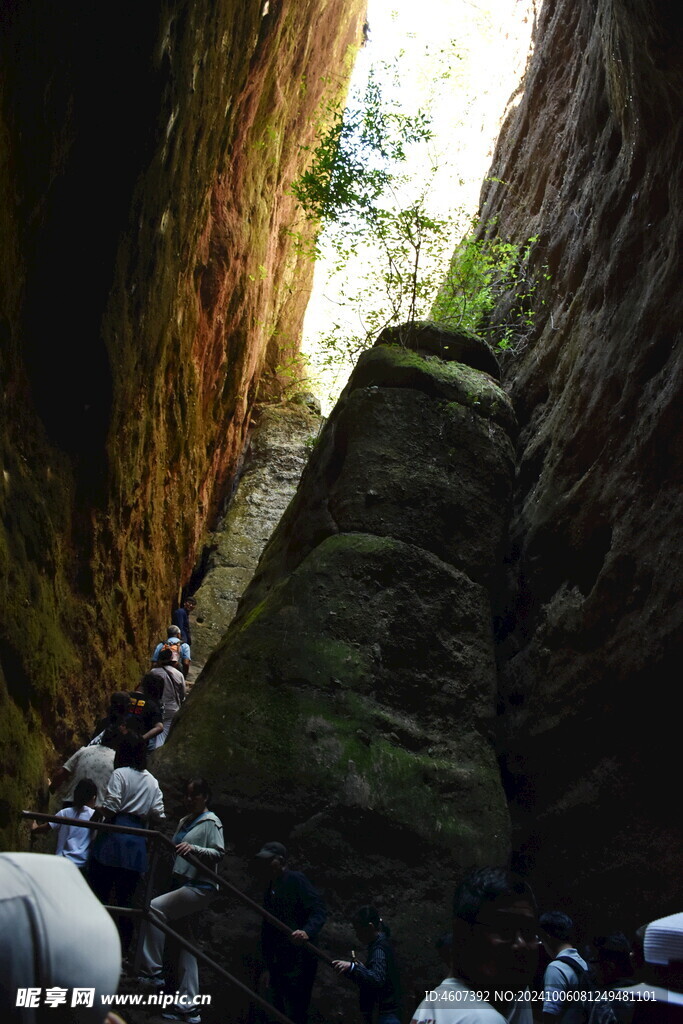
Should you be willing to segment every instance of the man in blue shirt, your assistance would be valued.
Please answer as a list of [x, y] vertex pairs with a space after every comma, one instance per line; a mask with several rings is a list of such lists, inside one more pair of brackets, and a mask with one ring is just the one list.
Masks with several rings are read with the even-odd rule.
[[588, 967], [586, 962], [580, 955], [574, 944], [574, 928], [572, 920], [560, 910], [543, 913], [539, 919], [539, 929], [541, 940], [550, 960], [544, 976], [543, 990], [545, 995], [542, 1014], [543, 1024], [556, 1024], [570, 1012], [573, 1018], [583, 1014], [587, 1020], [592, 1005], [587, 1001], [582, 1007], [575, 1001], [567, 997], [567, 993], [584, 988]]
[[173, 667], [179, 669], [186, 679], [190, 666], [191, 653], [189, 645], [181, 640], [181, 632], [179, 626], [171, 625], [168, 630], [167, 639], [158, 643], [151, 658], [152, 665], [155, 669], [161, 662], [160, 657], [162, 650], [171, 650], [171, 663]]
[[191, 646], [191, 634], [190, 615], [196, 607], [196, 600], [192, 597], [186, 598], [181, 607], [177, 608], [172, 615], [172, 623], [180, 629], [180, 635], [183, 642]]

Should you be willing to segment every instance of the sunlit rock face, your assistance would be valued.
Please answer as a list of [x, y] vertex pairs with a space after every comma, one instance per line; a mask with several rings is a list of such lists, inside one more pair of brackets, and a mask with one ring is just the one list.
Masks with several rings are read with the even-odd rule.
[[[229, 872], [240, 879], [261, 840], [280, 837], [326, 888], [339, 922], [365, 900], [378, 900], [407, 951], [408, 985], [425, 988], [437, 967], [430, 937], [449, 927], [445, 893], [465, 865], [505, 860], [509, 847], [508, 816], [492, 741], [497, 696], [490, 599], [506, 525], [512, 481], [514, 419], [507, 396], [489, 374], [457, 361], [461, 349], [428, 347], [429, 328], [419, 329], [395, 344], [380, 344], [363, 355], [319, 439], [296, 494], [267, 547], [225, 640], [206, 666], [154, 767], [170, 799], [177, 796], [181, 780], [196, 773], [210, 777], [236, 853]], [[229, 946], [242, 940], [244, 924], [238, 913], [221, 941]]]
[[201, 579], [193, 594], [197, 604], [191, 616], [193, 668], [199, 669], [218, 645], [236, 613], [239, 600], [251, 579], [264, 548], [295, 492], [311, 449], [317, 438], [322, 422], [319, 402], [311, 395], [301, 394], [290, 400], [267, 406], [262, 410], [249, 441], [236, 490], [224, 515], [208, 539], [205, 554], [202, 560]]
[[101, 709], [107, 693], [138, 680], [155, 633], [166, 621], [181, 583], [188, 578], [202, 533], [226, 495], [245, 440], [254, 402], [278, 396], [278, 368], [295, 353], [312, 267], [295, 252], [289, 233], [298, 226], [288, 185], [301, 170], [322, 102], [341, 95], [363, 26], [362, 0], [288, 0], [269, 4], [254, 0], [105, 6], [76, 0], [65, 7], [30, 1], [2, 4], [0, 124], [0, 326], [3, 392], [0, 559], [3, 607], [0, 641], [3, 765], [11, 776], [0, 792], [0, 824], [15, 842], [16, 812], [43, 781], [46, 748], [70, 749]]
[[537, 233], [536, 266], [547, 263], [552, 279], [540, 282], [536, 331], [506, 370], [522, 429], [511, 555], [512, 593], [502, 631], [503, 761], [518, 849], [541, 890], [576, 907], [584, 922], [625, 928], [680, 908], [683, 835], [675, 796], [680, 735], [670, 702], [679, 685], [682, 637], [681, 414], [683, 293], [680, 286], [683, 42], [679, 9], [663, 0], [627, 3], [545, 2], [523, 99], [505, 126], [483, 195], [485, 219], [499, 218], [497, 231], [520, 242]]

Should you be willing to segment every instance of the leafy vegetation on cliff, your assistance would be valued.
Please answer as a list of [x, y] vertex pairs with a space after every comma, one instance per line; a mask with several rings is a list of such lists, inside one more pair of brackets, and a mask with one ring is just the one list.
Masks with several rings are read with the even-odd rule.
[[[314, 260], [324, 253], [331, 268], [328, 284], [341, 314], [319, 334], [324, 363], [343, 366], [356, 359], [384, 327], [427, 318], [449, 327], [481, 333], [502, 349], [515, 348], [534, 324], [531, 300], [536, 286], [528, 276], [529, 255], [538, 238], [530, 237], [523, 246], [477, 231], [477, 223], [461, 209], [445, 214], [436, 212], [431, 190], [441, 161], [434, 149], [434, 133], [429, 109], [421, 108], [414, 114], [405, 112], [397, 85], [398, 66], [381, 65], [371, 71], [366, 89], [345, 108], [327, 107], [307, 169], [295, 182], [292, 190], [308, 219], [322, 225], [322, 233], [308, 252]], [[510, 293], [509, 311], [503, 323], [491, 324], [488, 317], [503, 293]], [[418, 149], [428, 156], [428, 172], [413, 170]], [[449, 78], [451, 50], [443, 50], [441, 78]]]

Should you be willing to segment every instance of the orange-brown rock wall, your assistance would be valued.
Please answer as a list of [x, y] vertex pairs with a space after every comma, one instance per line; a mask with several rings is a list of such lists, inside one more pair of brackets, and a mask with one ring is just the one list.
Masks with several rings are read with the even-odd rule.
[[151, 643], [193, 562], [202, 532], [224, 496], [243, 446], [254, 403], [277, 395], [279, 368], [295, 356], [312, 269], [297, 255], [289, 233], [300, 228], [288, 187], [301, 168], [324, 100], [342, 95], [363, 24], [363, 0], [241, 2], [96, 5], [79, 1], [65, 9], [34, 2], [3, 2], [0, 70], [0, 221], [3, 243], [0, 265], [3, 405], [0, 557], [4, 614], [0, 637], [6, 757], [12, 776], [1, 793], [3, 826], [14, 832], [16, 810], [41, 784], [54, 747], [69, 748], [90, 724], [108, 692], [138, 678]]

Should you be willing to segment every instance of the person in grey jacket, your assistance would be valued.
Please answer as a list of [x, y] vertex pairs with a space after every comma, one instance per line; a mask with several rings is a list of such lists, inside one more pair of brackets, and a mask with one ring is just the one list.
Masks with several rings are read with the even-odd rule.
[[[218, 887], [214, 882], [184, 858], [184, 854], [191, 853], [198, 857], [213, 871], [224, 854], [223, 826], [221, 820], [207, 807], [211, 794], [209, 784], [203, 779], [194, 779], [188, 783], [186, 801], [189, 812], [181, 821], [173, 838], [177, 854], [173, 868], [174, 889], [151, 901], [151, 908], [158, 912], [181, 934], [187, 932], [187, 918], [200, 912], [215, 894]], [[177, 1001], [169, 1011], [162, 1014], [165, 1019], [184, 1021], [188, 1024], [199, 1024], [201, 1018], [195, 1003], [199, 990], [198, 968], [196, 958], [187, 951], [180, 950], [178, 965]], [[145, 926], [140, 982], [148, 988], [161, 989], [165, 984], [162, 974], [162, 966], [165, 934], [148, 922]], [[174, 923], [183, 918], [180, 924]]]

